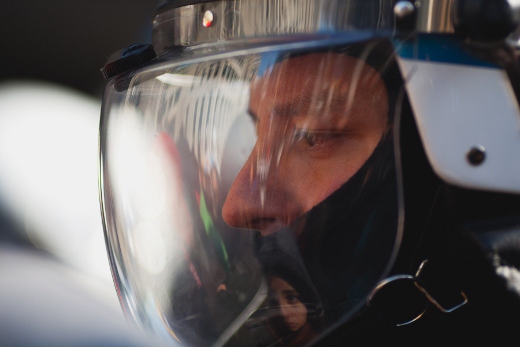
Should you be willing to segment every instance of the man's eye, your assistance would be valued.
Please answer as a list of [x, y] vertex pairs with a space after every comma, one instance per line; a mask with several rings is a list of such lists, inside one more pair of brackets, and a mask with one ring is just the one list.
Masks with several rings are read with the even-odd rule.
[[316, 134], [306, 132], [303, 138], [310, 147], [314, 147], [319, 144], [318, 143], [319, 140]]
[[310, 147], [314, 147], [318, 144], [318, 140], [316, 135], [317, 134], [306, 131], [298, 131], [295, 136], [295, 139], [297, 143], [302, 143], [302, 142]]
[[330, 141], [335, 140], [343, 136], [343, 134], [332, 132], [311, 132], [302, 130], [297, 132], [295, 136], [296, 143], [302, 143], [306, 145], [311, 148], [315, 148], [319, 146], [327, 145]]

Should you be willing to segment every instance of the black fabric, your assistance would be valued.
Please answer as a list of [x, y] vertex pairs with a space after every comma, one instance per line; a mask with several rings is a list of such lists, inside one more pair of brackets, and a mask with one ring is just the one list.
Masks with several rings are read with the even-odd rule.
[[[397, 228], [397, 189], [392, 144], [388, 140], [380, 143], [372, 155], [358, 172], [344, 185], [302, 217], [283, 230], [266, 237], [259, 237], [256, 241], [256, 256], [268, 272], [291, 272], [292, 282], [304, 288], [312, 288], [312, 294], [317, 291], [318, 301], [323, 307], [327, 324], [334, 324], [366, 298], [371, 288], [376, 285], [390, 258], [396, 240]], [[296, 281], [296, 272], [301, 277]], [[294, 236], [301, 233], [297, 240]]]
[[396, 241], [398, 212], [397, 207], [397, 192], [393, 153], [390, 143], [383, 142], [359, 171], [342, 187], [323, 202], [310, 211], [305, 217], [305, 227], [301, 235], [300, 245], [306, 266], [323, 302], [328, 322], [338, 320], [368, 295], [367, 289], [375, 286], [388, 263]]
[[[390, 111], [387, 130], [373, 153], [359, 170], [341, 187], [331, 195], [285, 229], [266, 237], [258, 237], [255, 244], [256, 256], [263, 265], [265, 271], [273, 272], [277, 264], [286, 263], [285, 268], [292, 257], [293, 262], [303, 262], [304, 267], [299, 269], [301, 277], [298, 281], [308, 283], [303, 287], [310, 288], [317, 293], [317, 303], [323, 308], [326, 325], [330, 326], [342, 320], [365, 301], [371, 289], [377, 284], [391, 259], [398, 233], [398, 207], [397, 178], [394, 154], [393, 132], [394, 113]], [[382, 40], [371, 44], [370, 64], [383, 73], [383, 79], [389, 92], [389, 106], [391, 111], [395, 110], [395, 103], [402, 84], [397, 67], [389, 51], [388, 42]], [[296, 256], [293, 248], [289, 254], [282, 255], [287, 249], [277, 248], [276, 252], [266, 245], [285, 245], [289, 243], [297, 244], [299, 254]], [[360, 55], [367, 43], [357, 46], [349, 46], [347, 54]], [[279, 265], [278, 271], [282, 271], [283, 267]]]
[[[518, 321], [516, 317], [520, 308], [519, 292], [511, 285], [515, 273], [519, 273], [517, 268], [520, 250], [517, 246], [519, 238], [518, 227], [520, 212], [520, 196], [468, 190], [450, 186], [441, 181], [434, 173], [427, 160], [408, 104], [404, 101], [400, 129], [400, 135], [405, 214], [403, 240], [392, 274], [414, 274], [421, 262], [426, 259], [435, 263], [446, 277], [466, 294], [469, 303], [450, 313], [445, 313], [430, 305], [422, 318], [408, 325], [396, 326], [390, 323], [377, 307], [364, 308], [358, 315], [317, 342], [315, 346], [370, 346], [378, 344], [396, 343], [400, 346], [435, 345], [480, 345], [487, 342], [493, 345], [509, 344], [517, 341]], [[499, 270], [500, 265], [507, 265], [513, 276], [507, 280]]]

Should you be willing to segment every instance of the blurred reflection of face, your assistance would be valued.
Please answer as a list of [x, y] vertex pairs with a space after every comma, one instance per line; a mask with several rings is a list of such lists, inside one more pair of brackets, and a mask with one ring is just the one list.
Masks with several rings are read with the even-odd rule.
[[223, 208], [223, 218], [230, 226], [258, 230], [265, 236], [275, 232], [310, 210], [352, 177], [370, 156], [381, 138], [387, 124], [388, 103], [386, 89], [377, 72], [359, 59], [334, 53], [315, 53], [290, 58], [278, 63], [269, 71], [254, 81], [251, 86], [249, 110], [256, 124], [258, 138], [251, 154], [232, 184]]
[[298, 292], [289, 284], [284, 280], [278, 277], [271, 277], [269, 283], [269, 288], [271, 292], [272, 299], [279, 308], [284, 322], [289, 329], [294, 332], [304, 326], [307, 321], [307, 310], [304, 304], [300, 300]]

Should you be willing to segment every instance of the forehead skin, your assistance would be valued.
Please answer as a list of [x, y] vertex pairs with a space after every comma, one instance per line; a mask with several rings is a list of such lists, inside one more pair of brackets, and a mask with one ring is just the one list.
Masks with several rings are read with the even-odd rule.
[[327, 123], [342, 128], [348, 122], [359, 122], [368, 123], [374, 127], [374, 122], [383, 127], [386, 123], [386, 116], [388, 112], [388, 102], [386, 88], [377, 71], [359, 59], [335, 53], [314, 53], [287, 59], [277, 64], [262, 77], [253, 82], [251, 86], [250, 109], [254, 115], [259, 115], [264, 111], [274, 112], [279, 115], [306, 117], [306, 121], [309, 127]]

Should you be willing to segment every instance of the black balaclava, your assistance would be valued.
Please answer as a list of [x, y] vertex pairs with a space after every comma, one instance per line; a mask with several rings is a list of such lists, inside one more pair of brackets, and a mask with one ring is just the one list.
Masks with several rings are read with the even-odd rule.
[[[381, 280], [380, 276], [388, 269], [389, 263], [394, 255], [394, 249], [399, 237], [398, 222], [398, 194], [396, 166], [394, 152], [394, 115], [397, 96], [402, 89], [402, 80], [387, 42], [381, 41], [372, 44], [367, 55], [366, 45], [362, 44], [350, 47], [345, 52], [357, 56], [366, 56], [365, 61], [379, 71], [387, 88], [389, 101], [389, 111], [387, 129], [378, 145], [362, 167], [342, 186], [323, 201], [285, 228], [269, 236], [256, 238], [255, 254], [261, 264], [265, 264], [269, 257], [281, 258], [280, 253], [291, 249], [290, 257], [303, 263], [305, 282], [310, 282], [318, 297], [327, 324], [335, 324], [361, 302], [365, 302], [365, 296]], [[275, 249], [272, 245], [284, 245]]]

